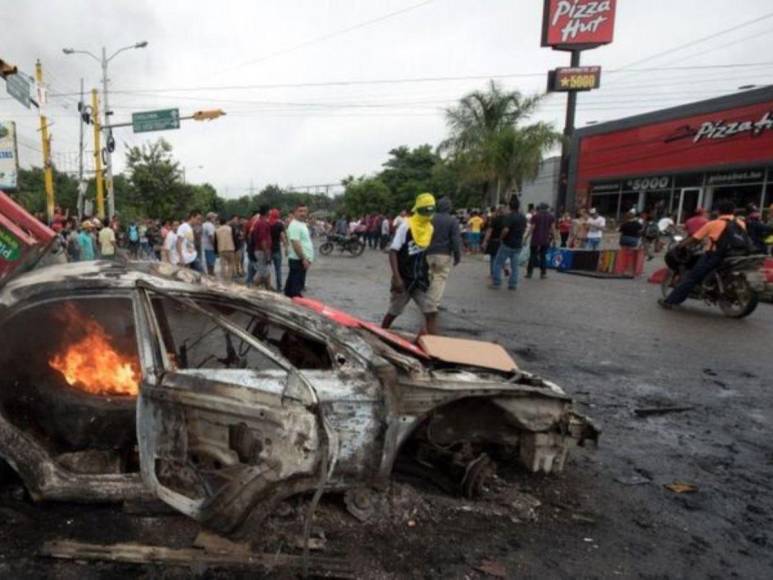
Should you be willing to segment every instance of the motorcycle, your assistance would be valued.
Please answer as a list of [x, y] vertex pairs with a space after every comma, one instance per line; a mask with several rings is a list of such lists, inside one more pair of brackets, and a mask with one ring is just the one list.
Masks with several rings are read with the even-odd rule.
[[319, 254], [326, 256], [331, 254], [336, 247], [342, 253], [346, 251], [355, 257], [362, 255], [365, 249], [365, 243], [355, 236], [345, 236], [333, 234], [328, 236], [327, 240], [319, 246]]
[[[761, 270], [766, 256], [759, 254], [743, 256], [727, 256], [721, 263], [719, 267], [708, 275], [690, 294], [690, 298], [703, 300], [709, 305], [717, 305], [725, 316], [733, 318], [742, 318], [751, 314], [757, 307], [760, 295], [765, 290], [765, 281]], [[664, 298], [670, 293], [671, 289], [678, 285], [683, 276], [687, 275], [698, 258], [691, 250], [676, 247], [666, 255], [666, 262], [669, 268], [668, 273], [661, 284], [661, 291]]]

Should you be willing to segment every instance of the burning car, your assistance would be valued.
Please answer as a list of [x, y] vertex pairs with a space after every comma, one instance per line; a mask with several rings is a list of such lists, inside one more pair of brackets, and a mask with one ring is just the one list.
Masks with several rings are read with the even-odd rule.
[[0, 287], [0, 331], [5, 340], [0, 356], [0, 456], [17, 472], [33, 499], [97, 502], [157, 498], [215, 530], [232, 531], [249, 515], [259, 519], [286, 497], [310, 491], [343, 492], [350, 512], [365, 519], [373, 496], [386, 487], [395, 470], [433, 478], [451, 491], [474, 496], [493, 472], [498, 455], [517, 461], [532, 472], [561, 471], [569, 447], [599, 435], [591, 421], [574, 412], [571, 399], [558, 386], [514, 367], [435, 356], [398, 336], [313, 302], [223, 284], [193, 272], [158, 263], [85, 262], [38, 269], [16, 277]]

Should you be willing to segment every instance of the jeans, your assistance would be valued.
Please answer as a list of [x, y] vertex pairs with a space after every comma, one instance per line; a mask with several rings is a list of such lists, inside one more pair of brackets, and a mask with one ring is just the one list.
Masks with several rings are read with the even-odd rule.
[[255, 276], [257, 272], [256, 264], [254, 260], [248, 258], [247, 263], [247, 270], [245, 276], [245, 283], [248, 287], [252, 285], [254, 281]]
[[522, 248], [512, 248], [503, 243], [501, 243], [495, 259], [494, 269], [492, 283], [495, 287], [501, 285], [502, 270], [508, 258], [511, 263], [511, 271], [508, 283], [509, 288], [514, 289], [517, 287], [518, 279], [518, 258]]
[[688, 297], [691, 291], [697, 286], [713, 271], [718, 268], [722, 261], [722, 257], [713, 252], [707, 252], [700, 257], [694, 267], [687, 272], [683, 280], [672, 291], [665, 300], [666, 303], [674, 305], [683, 303]]
[[204, 261], [206, 269], [206, 273], [210, 275], [214, 274], [214, 268], [216, 260], [216, 254], [214, 250], [207, 249], [203, 251], [205, 260]]
[[301, 260], [292, 259], [288, 259], [289, 270], [284, 289], [285, 296], [291, 297], [302, 296], [302, 292], [305, 285], [306, 271]]
[[531, 246], [529, 260], [527, 268], [527, 275], [530, 277], [534, 269], [538, 264], [542, 274], [545, 275], [547, 268], [547, 263], [546, 254], [549, 247], [548, 245], [539, 245], [537, 246]]
[[276, 290], [281, 293], [282, 289], [282, 254], [281, 249], [280, 251], [272, 253], [271, 260], [273, 264], [275, 272], [276, 286]]
[[586, 241], [586, 249], [595, 250], [597, 250], [601, 242], [601, 238], [587, 238]]

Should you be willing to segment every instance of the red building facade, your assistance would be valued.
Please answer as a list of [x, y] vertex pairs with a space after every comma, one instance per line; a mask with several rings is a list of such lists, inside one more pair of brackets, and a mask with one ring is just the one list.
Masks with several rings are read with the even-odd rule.
[[713, 208], [720, 199], [733, 199], [738, 206], [753, 203], [761, 207], [773, 203], [773, 86], [749, 91], [592, 126], [576, 132], [573, 141], [569, 183], [569, 207], [595, 207], [605, 216], [619, 218], [621, 214], [631, 209], [672, 213], [682, 221], [691, 215], [698, 206]]

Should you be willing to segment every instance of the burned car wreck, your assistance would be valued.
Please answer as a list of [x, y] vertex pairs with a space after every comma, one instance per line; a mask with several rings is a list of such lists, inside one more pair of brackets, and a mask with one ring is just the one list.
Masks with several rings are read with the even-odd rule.
[[342, 492], [353, 515], [366, 520], [371, 498], [385, 488], [396, 470], [440, 480], [444, 489], [473, 497], [494, 470], [498, 452], [534, 472], [561, 471], [569, 447], [598, 437], [592, 421], [575, 413], [570, 399], [558, 386], [516, 368], [505, 371], [439, 360], [395, 335], [314, 303], [224, 284], [198, 274], [159, 263], [90, 262], [49, 267], [23, 274], [0, 287], [0, 329], [5, 341], [0, 357], [0, 456], [16, 471], [33, 499], [95, 502], [158, 498], [208, 527], [228, 533], [245, 521], [265, 518], [282, 499], [304, 492]]

